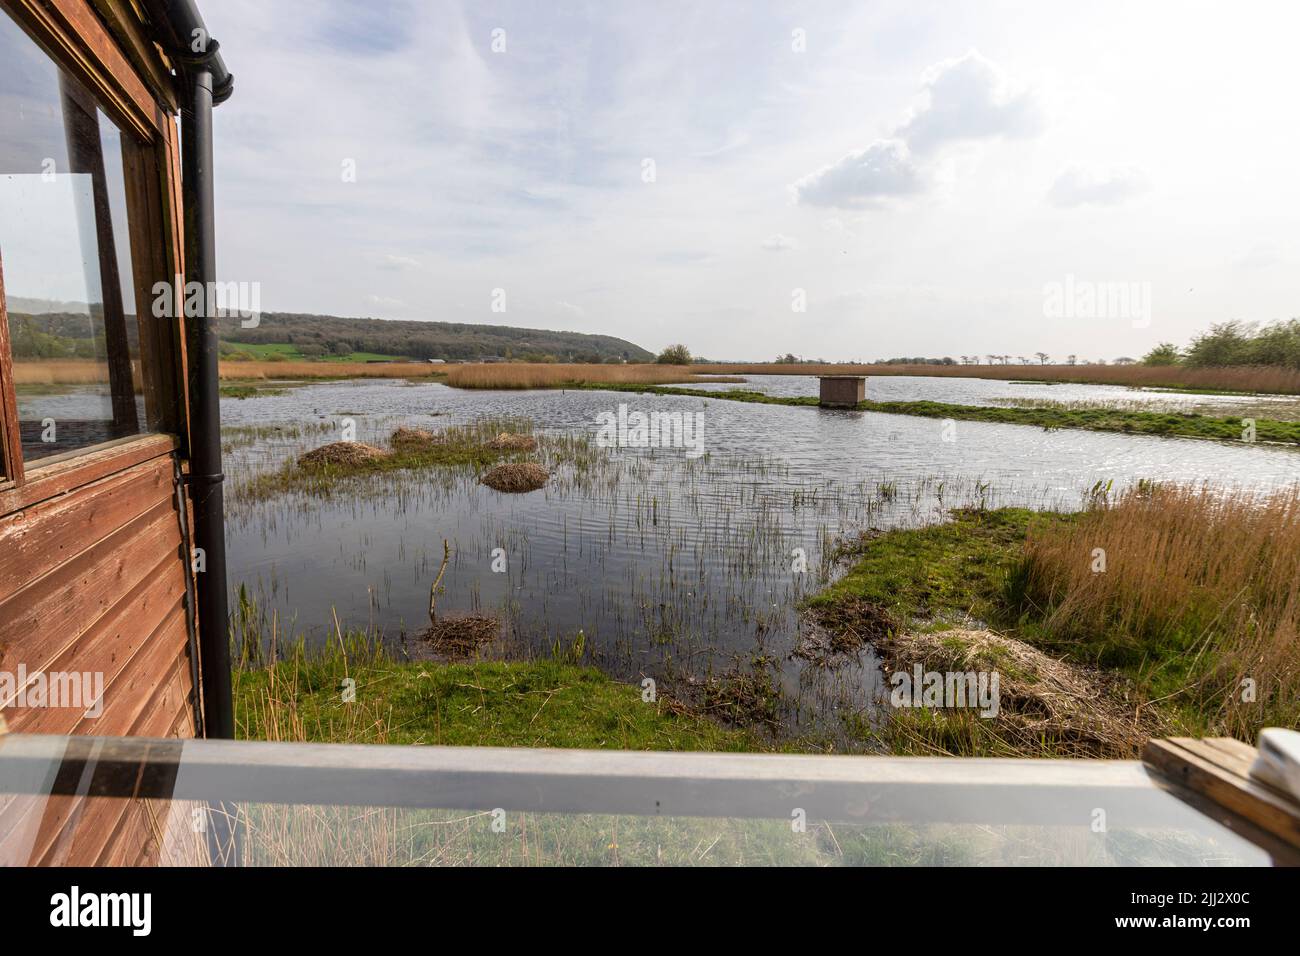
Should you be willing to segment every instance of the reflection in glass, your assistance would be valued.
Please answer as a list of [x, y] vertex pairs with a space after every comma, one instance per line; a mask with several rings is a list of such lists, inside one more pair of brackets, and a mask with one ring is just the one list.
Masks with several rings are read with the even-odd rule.
[[81, 84], [66, 74], [6, 15], [0, 13], [0, 247], [24, 460], [31, 462], [140, 432], [147, 426], [139, 382], [139, 332], [129, 236], [123, 151], [130, 146]]

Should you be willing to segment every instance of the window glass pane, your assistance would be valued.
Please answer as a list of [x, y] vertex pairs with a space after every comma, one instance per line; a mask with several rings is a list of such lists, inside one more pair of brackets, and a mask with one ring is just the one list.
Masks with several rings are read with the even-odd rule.
[[140, 432], [149, 426], [140, 387], [139, 338], [130, 249], [123, 155], [124, 138], [82, 85], [63, 72], [8, 16], [0, 13], [0, 265], [3, 269], [24, 461], [31, 462]]

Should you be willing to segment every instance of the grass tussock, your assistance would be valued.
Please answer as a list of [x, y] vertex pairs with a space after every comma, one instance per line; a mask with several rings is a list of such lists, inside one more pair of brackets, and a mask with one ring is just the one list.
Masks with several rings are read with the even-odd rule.
[[532, 435], [505, 432], [501, 432], [493, 439], [487, 443], [490, 448], [501, 451], [534, 451], [537, 447], [537, 441]]
[[1114, 501], [1101, 500], [1075, 522], [1029, 529], [1024, 563], [1012, 584], [1018, 608], [1037, 619], [1034, 630], [1041, 642], [1074, 649], [1102, 666], [1130, 671], [1149, 687], [1152, 697], [1181, 713], [1190, 729], [1236, 736], [1252, 742], [1263, 726], [1296, 726], [1300, 721], [1300, 490], [1295, 487], [1266, 496], [1218, 493], [1206, 487], [1138, 485]]
[[434, 433], [426, 429], [403, 426], [399, 426], [390, 437], [390, 445], [395, 449], [416, 450], [427, 449], [436, 444], [438, 440]]
[[522, 493], [538, 490], [544, 487], [550, 476], [549, 472], [540, 465], [532, 462], [513, 462], [496, 466], [481, 476], [480, 481], [485, 485], [498, 491], [509, 493]]
[[302, 468], [317, 468], [326, 466], [343, 467], [351, 467], [362, 466], [386, 458], [389, 453], [372, 445], [353, 441], [341, 441], [325, 445], [299, 456], [298, 465]]

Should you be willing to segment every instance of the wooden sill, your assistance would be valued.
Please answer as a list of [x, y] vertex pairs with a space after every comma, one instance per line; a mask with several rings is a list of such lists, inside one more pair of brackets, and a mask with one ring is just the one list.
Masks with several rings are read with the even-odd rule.
[[63, 455], [28, 468], [21, 484], [0, 483], [0, 516], [27, 508], [143, 462], [171, 453], [180, 445], [173, 435], [151, 434], [120, 439]]

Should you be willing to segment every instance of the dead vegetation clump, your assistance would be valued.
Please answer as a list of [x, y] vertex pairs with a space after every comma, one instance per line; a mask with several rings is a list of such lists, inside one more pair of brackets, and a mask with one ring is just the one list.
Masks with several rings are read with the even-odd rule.
[[737, 667], [718, 676], [706, 679], [699, 686], [699, 703], [698, 712], [735, 726], [752, 727], [763, 726], [774, 733], [779, 729], [783, 692], [770, 671], [759, 661], [749, 670]]
[[[1004, 743], [1009, 750], [1028, 755], [1049, 750], [1056, 755], [1119, 758], [1137, 757], [1148, 738], [1160, 734], [1162, 723], [1155, 711], [1129, 699], [1119, 680], [1049, 656], [1022, 642], [984, 630], [956, 629], [936, 632], [891, 634], [876, 645], [884, 657], [886, 675], [901, 672], [911, 675], [918, 664], [923, 672], [947, 674], [989, 673], [998, 675], [997, 715], [985, 718], [968, 700], [966, 709], [946, 711]], [[895, 715], [910, 713], [900, 708]]]
[[438, 443], [438, 437], [428, 430], [414, 427], [401, 426], [396, 429], [389, 438], [390, 444], [394, 449], [401, 451], [410, 451], [428, 448]]
[[381, 449], [364, 443], [351, 441], [343, 441], [324, 445], [299, 457], [298, 462], [300, 467], [313, 468], [331, 466], [355, 466], [367, 464], [387, 457], [388, 453]]
[[895, 622], [887, 610], [879, 605], [863, 599], [854, 599], [829, 605], [814, 606], [808, 613], [815, 627], [801, 634], [799, 642], [791, 656], [822, 667], [850, 661], [866, 648], [882, 640], [896, 628]]
[[534, 451], [537, 447], [537, 440], [529, 435], [505, 432], [500, 432], [495, 438], [487, 442], [487, 447], [499, 451]]
[[471, 657], [481, 648], [491, 644], [499, 634], [500, 622], [495, 616], [468, 614], [443, 618], [435, 621], [420, 635], [420, 639], [431, 645], [434, 651], [440, 655], [451, 658]]
[[482, 475], [480, 482], [495, 490], [510, 493], [521, 493], [537, 490], [543, 487], [551, 475], [546, 469], [533, 462], [499, 464]]

